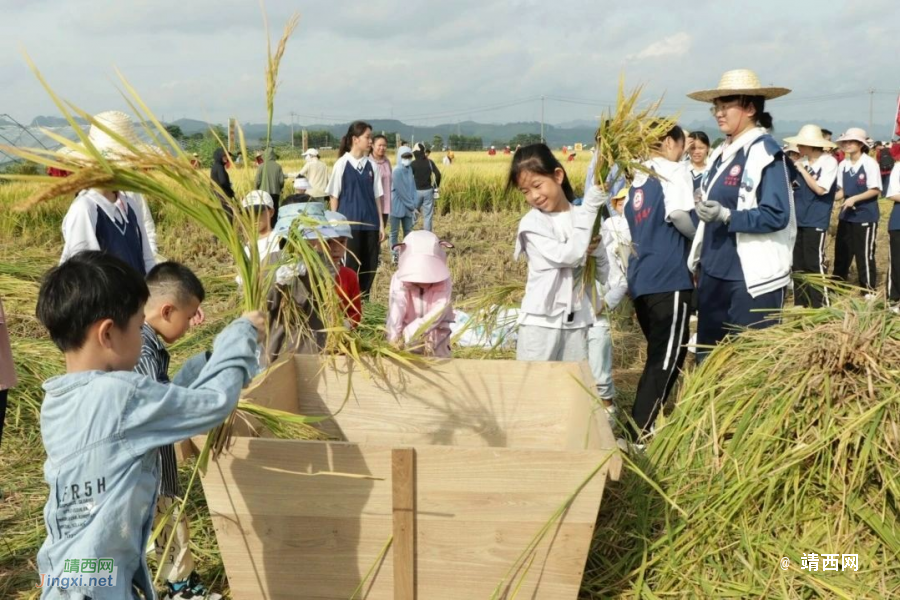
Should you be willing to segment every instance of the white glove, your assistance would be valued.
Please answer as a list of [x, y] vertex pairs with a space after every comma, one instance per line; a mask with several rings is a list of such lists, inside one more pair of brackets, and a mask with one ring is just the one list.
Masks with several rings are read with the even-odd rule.
[[298, 276], [304, 276], [307, 270], [305, 264], [301, 263], [293, 265], [284, 265], [277, 268], [276, 273], [276, 285], [285, 285], [289, 283]]
[[609, 193], [605, 191], [597, 185], [593, 185], [587, 192], [584, 197], [582, 205], [586, 207], [594, 208], [599, 210], [600, 206], [608, 203], [609, 197]]
[[696, 204], [696, 210], [698, 215], [701, 220], [707, 223], [719, 221], [726, 224], [730, 222], [731, 214], [731, 210], [722, 206], [719, 202], [712, 200], [707, 200]]

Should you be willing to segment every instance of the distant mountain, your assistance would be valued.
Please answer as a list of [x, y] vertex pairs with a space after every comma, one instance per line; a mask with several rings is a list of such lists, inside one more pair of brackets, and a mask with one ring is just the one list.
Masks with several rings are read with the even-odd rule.
[[204, 133], [209, 130], [210, 125], [203, 121], [185, 118], [181, 118], [171, 123], [167, 123], [167, 125], [177, 125], [185, 135], [191, 135], [195, 133]]

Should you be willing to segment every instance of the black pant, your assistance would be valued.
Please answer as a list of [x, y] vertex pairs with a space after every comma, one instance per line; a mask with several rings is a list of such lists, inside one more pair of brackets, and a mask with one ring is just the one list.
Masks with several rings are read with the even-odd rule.
[[852, 223], [841, 220], [838, 225], [835, 247], [834, 277], [847, 282], [851, 263], [855, 258], [860, 287], [874, 291], [877, 280], [875, 254], [875, 248], [878, 223]]
[[[900, 301], [900, 230], [889, 232], [889, 246], [890, 250], [889, 259], [889, 264], [887, 278], [887, 294], [890, 301], [895, 302]], [[894, 269], [892, 264], [897, 264], [898, 268]]]
[[0, 393], [0, 444], [2, 444], [2, 439], [3, 429], [7, 408], [7, 404], [8, 390], [2, 390]]
[[[826, 230], [809, 227], [798, 227], [793, 254], [793, 272], [815, 274], [824, 277], [827, 271], [825, 256], [826, 236]], [[795, 305], [816, 308], [820, 308], [829, 304], [828, 293], [823, 284], [813, 285], [801, 278], [795, 279], [794, 296]]]
[[370, 231], [353, 230], [353, 238], [348, 240], [347, 245], [348, 252], [346, 260], [347, 266], [358, 272], [361, 294], [363, 299], [367, 299], [373, 284], [379, 260], [380, 244], [378, 230]]
[[631, 431], [632, 435], [648, 432], [675, 383], [686, 356], [689, 333], [689, 321], [692, 290], [643, 295], [634, 300], [636, 315], [648, 345], [647, 360], [637, 389], [632, 416], [638, 431]]
[[274, 227], [277, 220], [279, 207], [280, 194], [270, 194], [273, 200], [274, 208], [271, 220], [271, 227], [275, 228]]

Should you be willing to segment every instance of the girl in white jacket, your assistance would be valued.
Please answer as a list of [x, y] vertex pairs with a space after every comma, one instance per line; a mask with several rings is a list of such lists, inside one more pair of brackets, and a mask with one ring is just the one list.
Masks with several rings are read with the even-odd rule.
[[593, 253], [599, 262], [606, 263], [605, 249], [600, 246], [600, 237], [592, 238], [592, 228], [600, 206], [608, 201], [608, 194], [593, 186], [587, 193], [582, 206], [573, 206], [574, 193], [565, 171], [550, 149], [545, 144], [535, 144], [518, 149], [513, 158], [507, 187], [519, 189], [532, 209], [520, 221], [516, 242], [515, 257], [525, 256], [528, 262], [528, 279], [520, 313], [517, 343], [517, 359], [532, 361], [583, 361], [588, 356], [588, 331], [594, 322], [594, 312], [589, 295], [582, 288], [583, 270], [589, 253]]

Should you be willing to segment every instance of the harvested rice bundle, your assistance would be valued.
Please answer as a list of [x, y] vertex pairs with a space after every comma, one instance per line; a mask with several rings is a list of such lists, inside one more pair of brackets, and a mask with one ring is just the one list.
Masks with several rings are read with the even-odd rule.
[[[788, 312], [781, 326], [747, 332], [717, 349], [685, 382], [676, 408], [650, 444], [640, 467], [619, 489], [611, 491], [620, 501], [606, 504], [583, 587], [587, 595], [598, 598], [629, 590], [641, 597], [681, 596], [805, 598], [809, 597], [886, 598], [900, 595], [900, 384], [900, 320], [887, 311], [855, 300], [843, 300], [838, 307]], [[856, 555], [858, 569], [825, 570], [825, 555], [837, 555], [837, 569], [842, 569], [845, 555]], [[815, 553], [817, 570], [804, 569], [803, 557]]]

